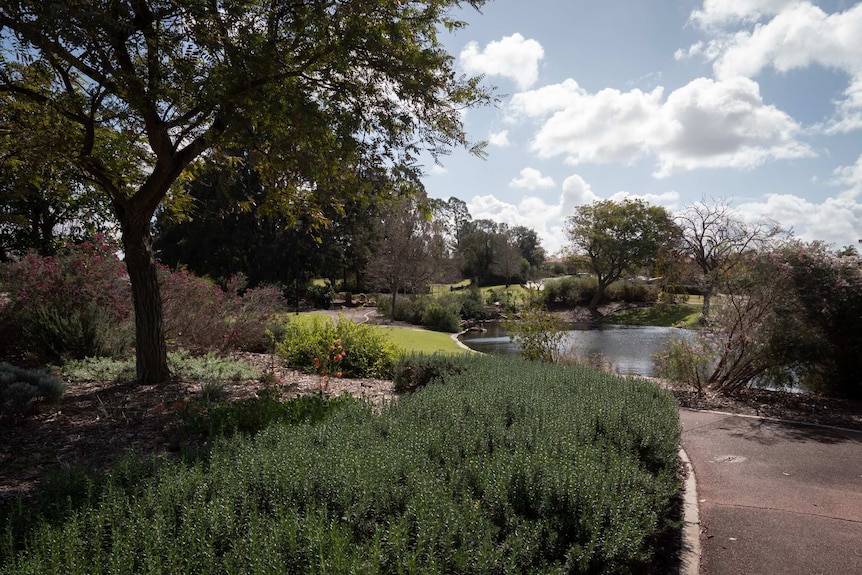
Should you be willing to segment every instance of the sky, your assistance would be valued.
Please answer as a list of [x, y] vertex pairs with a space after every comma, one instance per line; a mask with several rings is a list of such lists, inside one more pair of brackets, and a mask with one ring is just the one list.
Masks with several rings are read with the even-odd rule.
[[862, 2], [775, 0], [529, 0], [491, 0], [478, 12], [468, 6], [453, 14], [470, 25], [441, 38], [462, 74], [483, 75], [500, 100], [497, 106], [469, 109], [463, 117], [469, 141], [488, 141], [484, 161], [459, 149], [441, 159], [441, 166], [426, 160], [423, 182], [430, 197], [445, 199], [454, 196], [466, 202], [474, 220], [483, 218], [536, 229], [549, 255], [566, 248], [565, 221], [580, 204], [637, 197], [676, 214], [695, 202], [729, 202], [741, 220], [771, 218], [802, 241], [824, 240], [836, 249], [862, 241]]

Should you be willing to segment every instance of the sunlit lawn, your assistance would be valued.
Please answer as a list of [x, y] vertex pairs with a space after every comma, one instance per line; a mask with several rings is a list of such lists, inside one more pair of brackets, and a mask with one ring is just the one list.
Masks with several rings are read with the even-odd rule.
[[[468, 351], [461, 347], [451, 338], [450, 334], [417, 328], [396, 326], [373, 325], [373, 327], [386, 333], [391, 340], [408, 353], [467, 353]], [[315, 312], [302, 312], [298, 314], [289, 314], [289, 321], [305, 324], [313, 322], [313, 318], [322, 316], [334, 321], [331, 317]]]
[[678, 327], [694, 326], [700, 316], [701, 306], [691, 303], [684, 304], [658, 305], [624, 310], [607, 316], [605, 321], [614, 324], [651, 326]]

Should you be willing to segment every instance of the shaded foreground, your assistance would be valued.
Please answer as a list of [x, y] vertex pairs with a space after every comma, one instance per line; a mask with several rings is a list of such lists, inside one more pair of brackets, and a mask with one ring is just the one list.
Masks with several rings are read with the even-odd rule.
[[320, 425], [272, 426], [255, 437], [220, 441], [202, 458], [166, 464], [137, 476], [123, 467], [88, 504], [32, 531], [33, 540], [5, 534], [0, 560], [5, 572], [219, 572], [239, 569], [245, 572], [534, 572], [633, 573], [654, 571], [658, 540], [667, 532], [679, 486], [676, 457], [679, 435], [676, 405], [671, 395], [642, 380], [626, 380], [591, 371], [511, 360], [471, 358], [466, 372], [388, 405], [378, 413], [361, 402], [348, 403]]

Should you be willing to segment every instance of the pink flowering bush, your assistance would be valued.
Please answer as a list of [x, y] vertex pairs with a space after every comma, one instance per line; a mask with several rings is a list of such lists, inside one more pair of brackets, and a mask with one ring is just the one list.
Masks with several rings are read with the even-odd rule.
[[68, 243], [54, 256], [41, 256], [32, 253], [15, 262], [5, 264], [0, 271], [0, 277], [7, 300], [1, 311], [6, 341], [20, 353], [44, 361], [92, 356], [119, 356], [128, 349], [133, 337], [130, 288], [124, 266], [117, 256], [118, 244], [113, 240], [101, 234], [88, 241], [76, 244]]
[[209, 351], [225, 351], [233, 349], [248, 351], [265, 351], [269, 341], [265, 331], [287, 307], [280, 290], [268, 286], [245, 290], [245, 278], [240, 275], [234, 276], [228, 283], [226, 291], [208, 279], [198, 277], [186, 270], [171, 271], [163, 266], [160, 270], [160, 277], [166, 335], [170, 344], [198, 353]]

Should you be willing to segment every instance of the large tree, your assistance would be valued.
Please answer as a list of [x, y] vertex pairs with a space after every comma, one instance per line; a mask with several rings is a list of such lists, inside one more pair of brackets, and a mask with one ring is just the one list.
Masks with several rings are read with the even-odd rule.
[[391, 295], [392, 321], [396, 316], [396, 299], [399, 291], [415, 293], [426, 291], [431, 280], [441, 272], [445, 249], [441, 227], [429, 216], [421, 197], [406, 197], [397, 201], [390, 207], [380, 223], [379, 232], [382, 239], [377, 251], [370, 259], [367, 272], [373, 283], [379, 288], [388, 290]]
[[752, 223], [746, 223], [732, 209], [728, 201], [720, 200], [711, 205], [703, 201], [692, 203], [676, 219], [683, 233], [683, 253], [694, 260], [700, 272], [703, 298], [702, 317], [709, 318], [711, 298], [717, 286], [743, 259], [745, 252], [762, 250], [781, 231], [774, 222], [762, 219]]
[[567, 218], [566, 232], [575, 252], [585, 254], [589, 259], [591, 269], [598, 279], [598, 288], [588, 308], [595, 313], [608, 285], [621, 278], [623, 273], [636, 271], [652, 265], [661, 252], [671, 249], [678, 240], [679, 230], [667, 210], [662, 207], [652, 206], [639, 199], [626, 199], [621, 202], [607, 200], [577, 207], [575, 214]]
[[[0, 231], [0, 261], [32, 251], [44, 256], [53, 255], [65, 239], [79, 240], [111, 226], [110, 208], [105, 198], [95, 190], [78, 165], [74, 133], [70, 134], [73, 124], [56, 111], [29, 101], [0, 96]], [[33, 88], [47, 85], [49, 75], [46, 66], [20, 67], [22, 82]]]
[[[121, 229], [124, 254], [132, 288], [136, 323], [137, 379], [142, 382], [162, 382], [169, 379], [161, 304], [151, 237], [152, 216], [180, 178], [201, 157], [237, 149], [251, 149], [250, 160], [269, 193], [266, 203], [285, 212], [314, 214], [321, 203], [337, 203], [339, 194], [351, 194], [350, 176], [364, 165], [412, 165], [420, 149], [439, 151], [464, 142], [461, 109], [489, 100], [478, 79], [455, 76], [452, 59], [436, 39], [440, 26], [460, 26], [448, 16], [458, 0], [309, 0], [302, 2], [272, 2], [268, 0], [147, 0], [75, 1], [13, 0], [0, 4], [0, 93], [52, 109], [74, 123], [80, 167], [109, 199]], [[46, 69], [48, 81], [34, 85], [24, 72], [32, 65]], [[485, 0], [469, 0], [469, 4], [478, 8]]]

